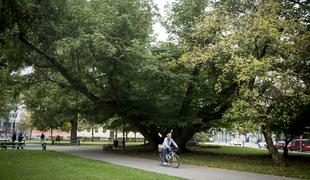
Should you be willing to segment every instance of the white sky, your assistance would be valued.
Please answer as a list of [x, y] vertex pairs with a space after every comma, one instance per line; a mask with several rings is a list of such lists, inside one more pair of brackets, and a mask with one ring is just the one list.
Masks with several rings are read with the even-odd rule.
[[[157, 37], [157, 41], [167, 41], [168, 39], [168, 34], [165, 28], [158, 22], [157, 22], [153, 25], [154, 33]], [[154, 2], [157, 6], [159, 8], [159, 12], [163, 18], [164, 17], [166, 16], [165, 12], [165, 6], [175, 1], [173, 0], [154, 0]]]

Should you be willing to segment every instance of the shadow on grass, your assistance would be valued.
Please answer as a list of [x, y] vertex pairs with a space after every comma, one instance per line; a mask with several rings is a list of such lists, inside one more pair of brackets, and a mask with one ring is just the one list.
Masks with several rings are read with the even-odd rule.
[[[192, 155], [204, 157], [211, 156], [215, 156], [224, 157], [224, 156], [232, 158], [238, 158], [246, 160], [264, 160], [271, 161], [271, 155], [269, 155], [267, 151], [258, 150], [250, 148], [237, 147], [225, 146], [217, 146], [211, 145], [213, 146], [197, 146], [190, 148], [189, 147], [190, 151], [191, 152], [183, 153], [183, 155], [188, 155], [188, 156]], [[284, 158], [288, 166], [293, 163], [306, 163], [310, 165], [310, 154], [300, 154], [290, 153], [288, 157]], [[238, 150], [245, 151], [241, 153], [238, 153]], [[230, 151], [227, 149], [233, 149], [236, 151]], [[219, 149], [223, 149], [223, 151], [216, 151]], [[213, 151], [208, 151], [210, 150], [215, 150]], [[282, 152], [279, 153], [282, 155]]]
[[[188, 147], [189, 151], [184, 153], [185, 152], [179, 152], [181, 159], [181, 163], [216, 168], [220, 168], [241, 171], [274, 175], [301, 178], [306, 179], [310, 179], [310, 154], [305, 155], [301, 154], [295, 154], [291, 153], [285, 161], [287, 166], [281, 168], [272, 166], [272, 160], [267, 151], [258, 149], [244, 147], [224, 146], [215, 146], [203, 145], [201, 146], [196, 146]], [[127, 147], [125, 151], [119, 150], [112, 150], [111, 153], [119, 153], [132, 156], [157, 160], [159, 159], [158, 153], [152, 146], [146, 145], [135, 146]]]
[[[238, 160], [249, 163], [260, 164], [258, 163], [271, 165], [272, 163], [271, 157], [268, 152], [263, 150], [250, 148], [249, 148], [213, 145], [209, 146], [193, 146], [188, 147], [188, 151], [184, 152], [177, 152], [180, 156], [186, 159], [195, 159], [204, 160], [208, 160], [209, 158], [214, 159], [233, 160], [231, 161]], [[138, 145], [126, 147], [125, 152], [121, 149], [112, 150], [112, 152], [125, 154], [142, 157], [157, 159], [158, 155], [157, 150], [154, 150], [153, 146], [148, 145]], [[292, 165], [301, 164], [310, 166], [310, 154], [295, 154], [291, 153], [285, 160], [288, 167]], [[191, 164], [195, 164], [195, 162], [190, 162]]]

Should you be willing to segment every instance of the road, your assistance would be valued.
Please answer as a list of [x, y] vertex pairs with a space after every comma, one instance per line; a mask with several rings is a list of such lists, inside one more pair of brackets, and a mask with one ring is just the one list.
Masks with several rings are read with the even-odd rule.
[[134, 157], [106, 152], [102, 150], [102, 147], [94, 146], [49, 146], [47, 150], [52, 150], [69, 154], [85, 158], [104, 161], [114, 164], [140, 169], [147, 171], [155, 172], [168, 175], [180, 177], [188, 179], [197, 180], [296, 180], [298, 179], [259, 174], [251, 173], [229, 170], [213, 168], [202, 167], [198, 166], [181, 164], [179, 168], [166, 167], [160, 166], [158, 161], [147, 159]]

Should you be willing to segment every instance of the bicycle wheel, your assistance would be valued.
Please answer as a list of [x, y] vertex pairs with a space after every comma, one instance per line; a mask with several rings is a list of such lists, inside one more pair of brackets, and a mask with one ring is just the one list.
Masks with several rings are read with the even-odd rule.
[[175, 153], [171, 159], [171, 163], [172, 167], [177, 168], [179, 167], [180, 163], [180, 159], [178, 155], [176, 154]]

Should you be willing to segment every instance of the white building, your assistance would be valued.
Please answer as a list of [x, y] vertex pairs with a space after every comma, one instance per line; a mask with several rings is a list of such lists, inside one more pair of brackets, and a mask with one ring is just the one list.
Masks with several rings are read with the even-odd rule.
[[0, 134], [9, 135], [14, 131], [18, 131], [18, 124], [20, 121], [25, 111], [23, 106], [19, 106], [17, 110], [15, 111], [11, 111], [9, 114], [8, 118], [0, 118]]
[[[14, 130], [16, 132], [19, 132], [18, 125], [22, 118], [24, 113], [26, 112], [26, 110], [24, 106], [18, 106], [18, 109], [15, 111], [11, 111], [9, 114], [8, 118], [4, 119], [0, 119], [0, 136], [11, 136]], [[81, 130], [77, 132], [77, 136], [80, 138], [86, 139], [90, 139], [92, 136], [96, 139], [100, 140], [109, 139], [115, 139], [122, 138], [124, 134], [120, 131], [116, 132], [115, 130], [110, 130], [103, 127], [95, 127], [97, 128], [93, 128], [93, 133], [90, 128], [85, 130]], [[142, 134], [138, 132], [128, 132], [125, 136], [127, 139], [132, 140], [140, 140], [144, 138]], [[55, 129], [53, 132], [53, 136], [59, 135], [60, 136], [65, 139], [69, 139], [70, 137], [70, 132], [64, 132]], [[33, 129], [31, 133], [29, 132], [31, 131], [26, 131], [26, 136], [30, 136], [30, 133], [33, 138], [39, 138], [42, 132], [37, 130]], [[50, 136], [50, 131], [45, 131], [46, 137]]]
[[[95, 138], [104, 139], [111, 139], [122, 138], [123, 136], [123, 132], [119, 131], [112, 130], [106, 129], [102, 127], [98, 127], [100, 128], [95, 128], [93, 129], [93, 133]], [[77, 136], [83, 138], [91, 138], [92, 136], [92, 131], [91, 129], [87, 129], [85, 130], [79, 131], [77, 132]], [[131, 139], [140, 139], [144, 138], [142, 134], [138, 132], [129, 132], [124, 136]]]

